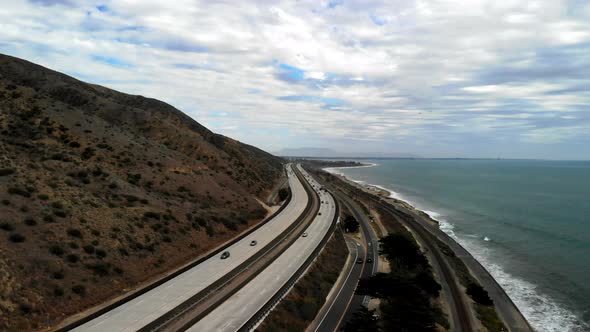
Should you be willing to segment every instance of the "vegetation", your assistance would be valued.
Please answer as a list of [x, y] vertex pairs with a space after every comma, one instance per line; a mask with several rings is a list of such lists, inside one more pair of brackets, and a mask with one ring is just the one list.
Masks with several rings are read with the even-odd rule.
[[358, 221], [353, 216], [349, 215], [347, 215], [344, 220], [344, 225], [345, 231], [350, 233], [354, 233], [358, 232], [360, 225]]
[[[282, 160], [255, 148], [213, 133], [173, 107], [157, 100], [124, 94], [95, 85], [90, 85], [13, 57], [0, 55], [0, 205], [3, 211], [0, 220], [0, 251], [11, 260], [0, 262], [0, 330], [9, 332], [47, 329], [66, 317], [118, 295], [123, 291], [185, 263], [221, 244], [265, 216], [266, 212], [259, 203], [279, 181], [283, 169]], [[73, 292], [72, 285], [91, 287], [93, 296], [82, 296], [83, 291]], [[21, 302], [33, 308], [24, 316], [19, 311]]]
[[279, 201], [284, 201], [289, 195], [289, 190], [286, 188], [281, 188], [278, 192]]
[[[381, 299], [380, 309], [382, 313], [381, 323], [385, 331], [436, 331], [436, 324], [447, 325], [446, 321], [440, 308], [435, 304], [434, 299], [438, 298], [442, 287], [434, 279], [428, 261], [419, 248], [414, 239], [405, 234], [392, 233], [380, 240], [381, 254], [389, 261], [391, 268], [391, 273], [378, 273], [371, 278], [360, 280], [356, 293]], [[346, 327], [346, 331], [351, 331], [360, 324], [364, 326], [373, 326], [373, 317], [365, 312], [360, 312]]]
[[12, 233], [9, 238], [11, 242], [18, 243], [24, 242], [25, 241], [25, 237], [22, 235], [18, 233]]

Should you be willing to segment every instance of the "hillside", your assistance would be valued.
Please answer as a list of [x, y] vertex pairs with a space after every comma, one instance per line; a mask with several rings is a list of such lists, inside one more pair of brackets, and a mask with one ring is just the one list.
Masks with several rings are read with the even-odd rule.
[[62, 74], [17, 58], [0, 55], [0, 330], [16, 331], [42, 328], [47, 324], [54, 325], [65, 317], [118, 295], [136, 285], [198, 256], [261, 220], [267, 211], [258, 203], [279, 180], [282, 170], [282, 160], [256, 148], [214, 133], [170, 105], [154, 99], [120, 93], [104, 87], [88, 84]]

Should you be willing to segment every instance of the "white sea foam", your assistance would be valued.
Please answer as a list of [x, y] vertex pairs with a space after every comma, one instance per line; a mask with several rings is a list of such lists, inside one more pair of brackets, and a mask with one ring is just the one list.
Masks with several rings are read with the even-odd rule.
[[[590, 331], [590, 327], [582, 322], [576, 315], [537, 290], [537, 286], [523, 279], [511, 275], [500, 265], [495, 261], [499, 258], [490, 245], [481, 241], [490, 242], [489, 237], [457, 235], [453, 224], [447, 221], [443, 215], [437, 212], [424, 209], [407, 200], [402, 195], [391, 189], [378, 185], [371, 185], [384, 190], [387, 190], [392, 198], [403, 200], [414, 207], [423, 211], [439, 223], [439, 228], [457, 241], [475, 257], [490, 273], [506, 292], [518, 308], [536, 331], [551, 332], [579, 332]], [[364, 183], [364, 181], [358, 181], [345, 176], [348, 179], [357, 183]]]
[[[343, 169], [357, 168], [361, 168], [374, 167], [379, 165], [375, 163], [369, 163], [364, 165], [358, 166], [354, 166], [336, 167], [332, 167], [324, 168], [322, 169], [330, 173], [340, 175], [344, 175], [344, 173], [340, 170]], [[349, 179], [356, 182], [359, 182], [352, 179]]]
[[465, 247], [491, 274], [494, 278], [503, 288], [536, 331], [559, 332], [577, 332], [588, 331], [588, 326], [582, 325], [578, 317], [570, 311], [562, 307], [552, 299], [537, 290], [537, 286], [525, 280], [513, 276], [505, 271], [503, 267], [496, 263], [497, 256], [493, 253], [493, 249], [482, 245], [477, 239], [467, 239], [455, 237], [459, 243]]
[[[578, 332], [589, 331], [590, 327], [582, 323], [578, 317], [570, 311], [562, 307], [552, 299], [537, 290], [537, 286], [525, 280], [513, 276], [506, 272], [502, 266], [495, 262], [498, 257], [488, 245], [484, 245], [481, 241], [481, 237], [477, 236], [458, 236], [454, 230], [454, 226], [450, 223], [438, 212], [424, 210], [428, 215], [439, 222], [439, 228], [452, 237], [457, 241], [466, 249], [485, 267], [506, 292], [536, 331], [557, 332]], [[482, 239], [487, 242], [491, 240], [487, 236]]]

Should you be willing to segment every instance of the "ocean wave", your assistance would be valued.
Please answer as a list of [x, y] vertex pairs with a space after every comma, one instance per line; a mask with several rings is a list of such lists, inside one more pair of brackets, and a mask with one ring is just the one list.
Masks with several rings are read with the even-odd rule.
[[[424, 210], [429, 216], [439, 222], [439, 228], [452, 237], [458, 242], [480, 262], [490, 273], [493, 277], [502, 287], [525, 317], [536, 331], [559, 332], [579, 332], [588, 331], [590, 327], [582, 322], [574, 313], [562, 307], [551, 298], [539, 292], [536, 285], [523, 279], [514, 276], [506, 272], [502, 266], [495, 262], [497, 258], [492, 249], [481, 242], [482, 240], [481, 236], [458, 236], [454, 230], [454, 226], [445, 219], [440, 213]], [[489, 237], [483, 237], [483, 241], [490, 241]]]
[[374, 167], [380, 165], [376, 163], [369, 163], [364, 165], [358, 166], [351, 166], [335, 167], [331, 167], [323, 168], [323, 170], [327, 171], [327, 172], [340, 175], [345, 175], [339, 170], [344, 169], [357, 168], [361, 168]]
[[[506, 292], [531, 325], [536, 331], [557, 332], [582, 332], [590, 330], [590, 326], [584, 323], [572, 312], [562, 307], [552, 299], [538, 291], [536, 285], [521, 278], [516, 277], [506, 272], [502, 266], [495, 262], [498, 258], [491, 248], [488, 237], [477, 236], [458, 236], [452, 223], [448, 222], [445, 216], [435, 211], [424, 209], [410, 201], [394, 190], [379, 185], [371, 184], [369, 185], [388, 191], [391, 198], [402, 200], [414, 207], [423, 211], [439, 223], [439, 228], [457, 241], [477, 259], [490, 273]], [[363, 181], [357, 181], [340, 172], [339, 174], [356, 183], [366, 183]]]
[[462, 245], [485, 267], [511, 298], [515, 304], [536, 331], [559, 332], [577, 332], [588, 331], [589, 326], [581, 322], [579, 318], [572, 312], [562, 307], [551, 298], [539, 292], [536, 285], [521, 278], [513, 276], [505, 271], [504, 268], [494, 261], [498, 257], [492, 253], [493, 250], [484, 246], [476, 240], [469, 240], [455, 236], [458, 242]]

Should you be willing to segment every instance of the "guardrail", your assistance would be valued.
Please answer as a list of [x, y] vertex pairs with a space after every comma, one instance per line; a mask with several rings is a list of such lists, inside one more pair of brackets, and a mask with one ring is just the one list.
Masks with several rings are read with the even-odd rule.
[[60, 327], [56, 328], [54, 332], [64, 332], [69, 331], [105, 314], [106, 313], [142, 295], [189, 270], [208, 259], [219, 254], [226, 249], [255, 231], [270, 221], [283, 210], [290, 203], [292, 196], [291, 190], [289, 191], [289, 195], [281, 207], [270, 216], [258, 224], [227, 243], [195, 261], [164, 277], [106, 306], [84, 317]]
[[336, 209], [335, 210], [335, 214], [330, 227], [327, 232], [318, 245], [298, 270], [293, 275], [273, 296], [262, 308], [257, 311], [255, 315], [250, 318], [238, 331], [241, 332], [249, 332], [253, 330], [287, 294], [316, 258], [319, 253], [321, 252], [335, 230], [339, 216], [339, 206], [334, 196], [330, 193], [334, 201]]

